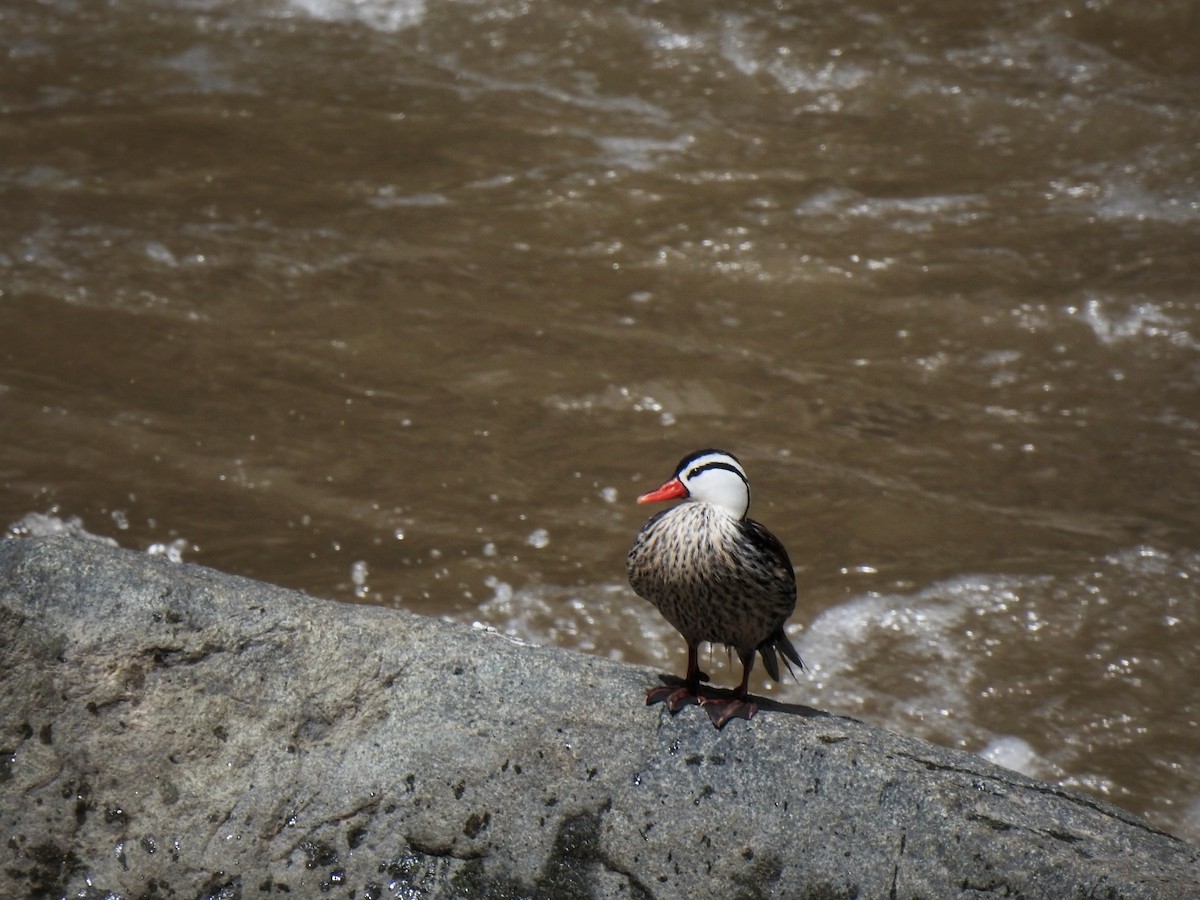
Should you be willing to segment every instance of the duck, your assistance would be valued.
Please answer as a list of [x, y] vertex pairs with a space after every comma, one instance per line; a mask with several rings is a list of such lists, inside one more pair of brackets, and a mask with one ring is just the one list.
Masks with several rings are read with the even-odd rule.
[[[684, 501], [655, 515], [639, 531], [627, 555], [629, 584], [638, 595], [653, 604], [685, 640], [688, 650], [687, 672], [681, 685], [652, 686], [646, 693], [646, 705], [662, 702], [672, 714], [692, 703], [703, 707], [718, 730], [734, 718], [752, 719], [758, 708], [747, 687], [756, 656], [760, 656], [771, 679], [780, 681], [779, 655], [794, 679], [793, 663], [802, 671], [805, 666], [783, 627], [796, 606], [796, 574], [783, 544], [765, 527], [749, 517], [750, 487], [744, 467], [732, 453], [712, 448], [691, 452], [679, 462], [672, 477], [656, 489], [636, 497], [638, 505], [678, 500]], [[731, 696], [717, 695], [700, 687], [710, 679], [698, 666], [699, 644], [726, 645], [742, 663], [742, 679]]]

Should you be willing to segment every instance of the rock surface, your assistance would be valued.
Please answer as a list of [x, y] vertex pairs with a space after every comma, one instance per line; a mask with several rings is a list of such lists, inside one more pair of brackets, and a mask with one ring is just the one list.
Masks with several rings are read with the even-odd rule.
[[701, 898], [1200, 897], [1200, 851], [1116, 808], [1015, 774], [979, 759], [813, 710], [769, 704], [752, 722], [735, 721], [718, 733], [695, 706], [673, 717], [640, 699], [655, 672], [567, 651], [519, 645], [493, 633], [452, 626], [385, 608], [348, 605], [72, 538], [26, 538], [0, 542], [0, 813], [2, 897]]

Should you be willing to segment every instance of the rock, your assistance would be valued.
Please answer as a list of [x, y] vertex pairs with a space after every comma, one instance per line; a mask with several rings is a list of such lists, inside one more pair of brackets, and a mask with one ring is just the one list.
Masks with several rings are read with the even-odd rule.
[[66, 536], [0, 541], [0, 823], [4, 840], [0, 893], [3, 897], [246, 898], [255, 897], [700, 898], [1200, 897], [1200, 852], [1117, 808], [1013, 773], [983, 760], [810, 709], [769, 704], [751, 723], [737, 720], [718, 733], [695, 706], [674, 717], [641, 701], [656, 672], [563, 650], [520, 645], [500, 636], [378, 607], [347, 605]]

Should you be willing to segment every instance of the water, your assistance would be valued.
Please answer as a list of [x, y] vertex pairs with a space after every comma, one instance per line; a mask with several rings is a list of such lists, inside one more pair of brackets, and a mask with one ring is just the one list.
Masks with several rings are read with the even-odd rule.
[[[1200, 841], [1200, 540], [1200, 312], [1195, 281], [1200, 243], [1200, 22], [1192, 2], [955, 3], [721, 4], [299, 0], [274, 3], [51, 0], [0, 12], [0, 523], [15, 533], [67, 529], [354, 602], [379, 603], [682, 672], [682, 642], [624, 583], [623, 555], [648, 511], [632, 503], [690, 450], [716, 444], [740, 455], [755, 487], [753, 514], [780, 536], [797, 564], [800, 601], [790, 630], [811, 670], [781, 687], [756, 679], [753, 689], [973, 750], [1028, 773], [1105, 797], [1192, 841]], [[737, 679], [720, 650], [705, 665], [719, 684]]]

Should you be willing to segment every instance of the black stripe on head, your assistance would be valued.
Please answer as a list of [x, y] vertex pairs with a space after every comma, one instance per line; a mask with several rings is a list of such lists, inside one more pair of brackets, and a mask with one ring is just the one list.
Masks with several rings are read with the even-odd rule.
[[748, 482], [743, 472], [738, 468], [730, 463], [722, 462], [709, 462], [690, 469], [686, 472], [686, 478], [694, 478], [702, 472], [719, 469], [730, 471], [737, 475], [748, 487]]
[[[706, 471], [721, 469], [732, 472], [738, 476], [746, 487], [748, 497], [750, 492], [749, 482], [741, 467], [741, 463], [732, 453], [718, 449], [710, 448], [692, 453], [682, 459], [676, 470], [676, 476], [686, 481], [696, 477]], [[728, 462], [724, 460], [715, 460], [707, 462], [700, 462], [706, 457], [717, 455], [732, 461]]]
[[[705, 456], [716, 454], [727, 456], [740, 466], [740, 461], [733, 454], [723, 450], [715, 448], [708, 448], [691, 453], [684, 457], [678, 464], [675, 470], [678, 476], [684, 474], [691, 466], [695, 461]], [[720, 466], [726, 468], [733, 468], [725, 464], [712, 464], [715, 466]]]

